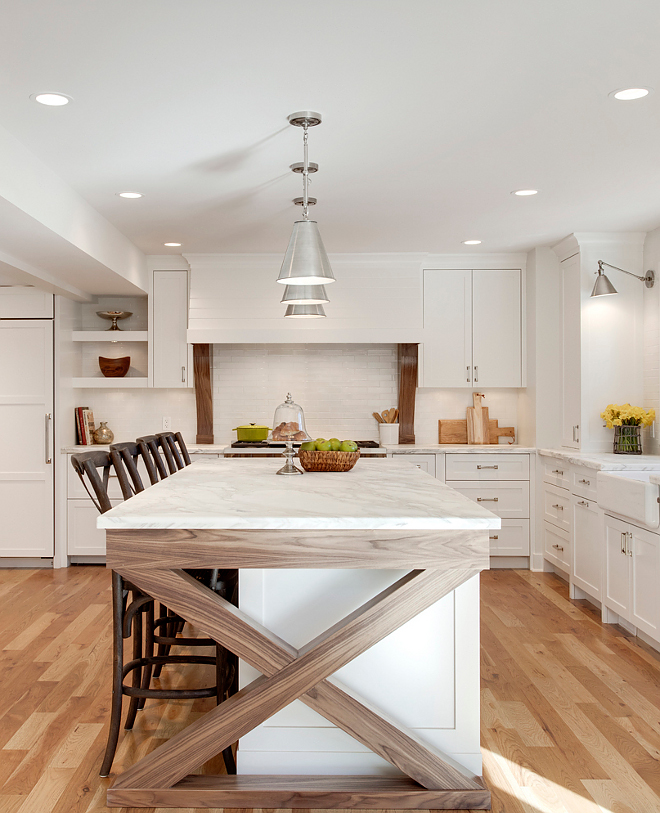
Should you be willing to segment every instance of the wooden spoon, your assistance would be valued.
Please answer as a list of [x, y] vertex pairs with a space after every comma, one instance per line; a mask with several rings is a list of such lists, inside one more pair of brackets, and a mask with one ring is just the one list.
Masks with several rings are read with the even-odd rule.
[[385, 422], [379, 413], [375, 412], [372, 413], [372, 414], [375, 419], [376, 419], [378, 423], [383, 423]]

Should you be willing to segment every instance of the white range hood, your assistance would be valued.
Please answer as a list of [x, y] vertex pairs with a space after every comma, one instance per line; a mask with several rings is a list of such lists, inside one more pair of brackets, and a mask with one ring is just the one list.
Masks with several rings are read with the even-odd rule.
[[284, 319], [285, 306], [280, 303], [282, 288], [276, 281], [282, 261], [282, 254], [192, 254], [184, 255], [191, 268], [188, 343], [418, 343], [423, 341], [423, 265], [428, 255], [419, 253], [400, 254], [333, 254], [330, 259], [337, 281], [328, 290], [330, 301], [325, 307], [328, 319], [310, 320]]

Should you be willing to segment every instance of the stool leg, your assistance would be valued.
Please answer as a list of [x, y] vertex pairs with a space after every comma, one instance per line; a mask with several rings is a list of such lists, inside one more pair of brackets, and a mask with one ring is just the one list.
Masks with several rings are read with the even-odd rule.
[[[228, 679], [228, 663], [227, 659], [228, 651], [218, 644], [216, 644], [216, 692], [217, 704], [220, 705], [227, 696], [229, 690]], [[222, 756], [227, 774], [232, 775], [236, 775], [236, 763], [232, 746], [229, 746], [222, 751]]]
[[[145, 653], [145, 658], [149, 658], [153, 657], [154, 651], [154, 642], [153, 638], [154, 632], [154, 614], [155, 610], [154, 606], [155, 602], [151, 602], [146, 610], [145, 627], [145, 641], [144, 645]], [[148, 689], [150, 685], [153, 666], [152, 664], [146, 664], [144, 671], [141, 685], [143, 689]], [[138, 710], [143, 709], [146, 702], [146, 698], [140, 698], [138, 704]]]
[[[143, 635], [142, 612], [138, 611], [133, 618], [133, 659], [138, 659], [142, 657], [142, 643]], [[131, 697], [127, 716], [125, 724], [125, 729], [132, 729], [134, 723], [140, 700], [138, 697]], [[138, 668], [132, 671], [132, 684], [134, 688], [139, 688], [142, 684], [142, 669]]]
[[[169, 646], [164, 644], [158, 644], [157, 653], [157, 657], [165, 657], [169, 652]], [[169, 637], [170, 633], [170, 624], [159, 625], [158, 630], [160, 635], [165, 635]], [[154, 678], [158, 678], [160, 676], [162, 669], [162, 663], [160, 663], [155, 665], [153, 673]], [[168, 613], [167, 608], [161, 602], [159, 613], [159, 619], [165, 618]]]
[[113, 667], [111, 713], [109, 734], [104, 757], [100, 772], [100, 777], [108, 777], [117, 747], [121, 718], [122, 701], [123, 697], [122, 689], [123, 675], [123, 637], [122, 633], [124, 604], [123, 595], [123, 578], [113, 570], [112, 575], [113, 614]]

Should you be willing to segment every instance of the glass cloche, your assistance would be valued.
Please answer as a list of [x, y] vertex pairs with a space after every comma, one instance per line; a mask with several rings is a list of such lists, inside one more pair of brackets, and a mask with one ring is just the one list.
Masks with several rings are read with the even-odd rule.
[[288, 393], [285, 401], [276, 408], [272, 424], [273, 428], [268, 437], [269, 441], [277, 443], [287, 442], [300, 443], [311, 439], [306, 430], [303, 408], [294, 402], [290, 393]]

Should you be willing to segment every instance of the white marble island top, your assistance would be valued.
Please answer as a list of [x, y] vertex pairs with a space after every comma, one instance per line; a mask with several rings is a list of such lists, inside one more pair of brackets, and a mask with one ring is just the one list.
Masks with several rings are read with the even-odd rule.
[[307, 473], [301, 476], [275, 476], [283, 461], [279, 459], [253, 460], [196, 460], [196, 462], [98, 517], [97, 526], [102, 529], [213, 529], [252, 530], [285, 529], [295, 530], [370, 529], [452, 530], [495, 529], [502, 527], [500, 518], [409, 463], [384, 459], [360, 460], [349, 473]]

